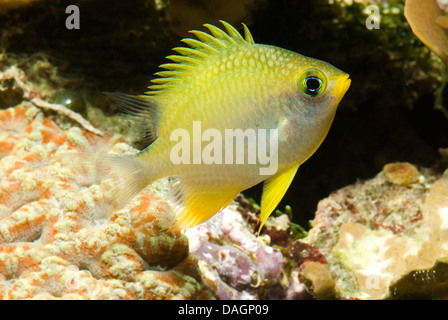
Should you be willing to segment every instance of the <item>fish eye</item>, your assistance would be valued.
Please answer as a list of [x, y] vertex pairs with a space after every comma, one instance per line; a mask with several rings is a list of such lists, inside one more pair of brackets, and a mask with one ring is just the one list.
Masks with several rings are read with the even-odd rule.
[[310, 93], [317, 93], [321, 87], [322, 85], [322, 79], [321, 81], [318, 77], [312, 76], [311, 77], [307, 77], [305, 80], [305, 85], [307, 89]]
[[313, 97], [319, 96], [324, 92], [326, 85], [326, 78], [324, 74], [318, 70], [314, 69], [309, 69], [304, 71], [299, 75], [298, 82], [298, 86], [301, 91], [308, 96]]

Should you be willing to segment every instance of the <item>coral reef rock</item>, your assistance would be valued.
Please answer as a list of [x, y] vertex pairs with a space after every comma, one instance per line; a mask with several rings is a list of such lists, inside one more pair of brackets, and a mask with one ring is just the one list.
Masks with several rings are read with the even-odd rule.
[[251, 227], [238, 210], [242, 206], [238, 206], [234, 203], [217, 214], [205, 223], [187, 230], [186, 234], [190, 242], [190, 250], [199, 260], [199, 265], [205, 283], [211, 283], [217, 290], [221, 299], [304, 299], [309, 297], [303, 284], [299, 283], [297, 275], [285, 268], [286, 260], [280, 250], [271, 246], [271, 238], [267, 235], [257, 237], [254, 233], [255, 225]]
[[121, 210], [111, 211], [101, 185], [95, 184], [88, 172], [77, 171], [63, 165], [59, 154], [74, 152], [108, 152], [115, 153], [136, 152], [119, 136], [100, 137], [76, 127], [63, 131], [51, 120], [29, 102], [23, 102], [15, 107], [0, 111], [0, 299], [208, 299], [217, 297], [214, 290], [204, 286], [197, 265], [197, 259], [188, 253], [188, 239], [182, 234], [168, 230], [174, 216], [168, 204], [160, 197], [167, 188], [167, 180], [162, 180], [147, 188]]
[[319, 262], [311, 261], [302, 265], [301, 274], [309, 287], [317, 297], [353, 299], [379, 299], [422, 296], [436, 298], [445, 295], [448, 291], [447, 273], [448, 265], [448, 170], [443, 174], [441, 169], [430, 169], [418, 168], [408, 163], [393, 163], [385, 166], [383, 171], [374, 178], [339, 190], [320, 202], [312, 228], [304, 241], [319, 250], [325, 257], [327, 261]]

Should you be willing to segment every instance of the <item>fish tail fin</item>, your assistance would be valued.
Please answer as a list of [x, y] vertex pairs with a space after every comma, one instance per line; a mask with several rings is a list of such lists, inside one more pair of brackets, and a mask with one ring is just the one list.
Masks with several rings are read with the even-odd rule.
[[111, 204], [113, 210], [117, 210], [123, 207], [146, 186], [154, 180], [150, 176], [137, 155], [116, 155], [96, 153], [85, 153], [70, 153], [61, 155], [62, 161], [70, 167], [80, 179], [85, 179], [84, 184], [88, 185], [90, 184], [97, 183], [101, 185], [106, 200]]

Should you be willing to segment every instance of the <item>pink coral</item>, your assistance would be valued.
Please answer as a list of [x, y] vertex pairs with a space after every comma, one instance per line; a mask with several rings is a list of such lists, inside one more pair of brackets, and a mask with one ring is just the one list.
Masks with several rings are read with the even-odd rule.
[[298, 282], [298, 277], [285, 272], [285, 267], [286, 260], [280, 250], [270, 246], [270, 236], [256, 237], [248, 224], [240, 213], [234, 204], [218, 213], [208, 221], [196, 227], [187, 230], [186, 234], [190, 242], [190, 251], [198, 257], [204, 283], [213, 283], [217, 288], [220, 299], [256, 299], [263, 298], [278, 299], [282, 298], [295, 299], [302, 299], [306, 297], [305, 287]]

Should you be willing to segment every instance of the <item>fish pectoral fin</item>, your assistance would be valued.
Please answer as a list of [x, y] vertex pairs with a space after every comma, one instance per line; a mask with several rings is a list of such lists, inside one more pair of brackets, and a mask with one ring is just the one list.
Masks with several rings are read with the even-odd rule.
[[174, 188], [174, 197], [172, 198], [177, 216], [177, 220], [171, 229], [174, 230], [180, 230], [193, 227], [209, 219], [216, 213], [227, 206], [237, 195], [240, 192], [199, 185], [195, 185], [183, 182], [181, 182]]
[[283, 197], [290, 185], [300, 165], [297, 165], [272, 177], [266, 181], [264, 185], [261, 203], [260, 226], [258, 231], [258, 235], [259, 234], [265, 222], [269, 216], [276, 207]]
[[141, 96], [137, 96], [116, 92], [102, 92], [113, 100], [118, 106], [120, 111], [126, 114], [133, 122], [136, 126], [139, 132], [139, 138], [141, 143], [147, 146], [157, 139], [158, 134], [157, 132], [159, 107], [158, 104], [149, 97]]

